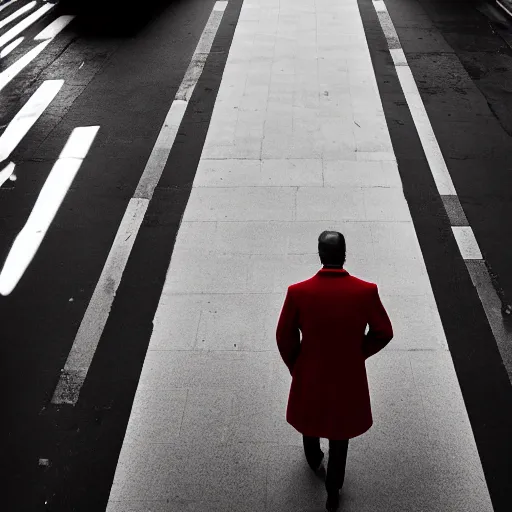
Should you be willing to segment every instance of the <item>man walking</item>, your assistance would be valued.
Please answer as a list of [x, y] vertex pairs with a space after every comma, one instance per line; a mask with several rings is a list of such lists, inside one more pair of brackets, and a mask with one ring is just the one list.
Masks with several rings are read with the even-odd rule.
[[392, 325], [379, 297], [377, 286], [352, 276], [343, 268], [346, 254], [345, 240], [341, 232], [323, 231], [318, 238], [318, 251], [323, 268], [308, 280], [289, 286], [277, 327], [276, 336], [279, 351], [292, 376], [286, 416], [287, 421], [302, 434], [306, 460], [314, 472], [319, 469], [324, 455], [320, 448], [320, 437], [329, 439], [329, 456], [326, 480], [327, 499], [326, 508], [330, 511], [337, 510], [339, 503], [339, 491], [343, 486], [349, 439], [361, 435], [371, 427], [373, 422], [365, 364], [365, 360], [384, 348], [393, 337]]

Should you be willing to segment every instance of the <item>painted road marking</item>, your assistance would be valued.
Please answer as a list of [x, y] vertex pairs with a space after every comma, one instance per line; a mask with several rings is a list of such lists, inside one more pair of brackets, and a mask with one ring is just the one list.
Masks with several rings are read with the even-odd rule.
[[438, 191], [442, 195], [455, 195], [456, 192], [436, 137], [433, 130], [421, 97], [403, 51], [400, 44], [398, 36], [383, 0], [378, 0], [373, 2], [376, 11], [394, 61], [397, 74], [414, 122]]
[[167, 161], [190, 98], [204, 67], [204, 55], [208, 54], [228, 3], [223, 1], [215, 4], [201, 36], [186, 73], [166, 117], [134, 194], [129, 203], [90, 301], [52, 398], [52, 404], [76, 404], [83, 384], [110, 312], [114, 298], [137, 234], [153, 194]]
[[41, 40], [52, 39], [58, 35], [74, 18], [74, 15], [64, 15], [57, 18], [38, 34], [34, 38], [34, 40]]
[[0, 21], [0, 28], [1, 28], [10, 23], [30, 10], [35, 6], [37, 2], [34, 0], [19, 9], [9, 16]]
[[0, 11], [4, 10], [4, 9], [17, 1], [19, 0], [12, 0], [8, 2], [7, 2], [1, 6], [0, 7]]
[[110, 251], [103, 269], [88, 306], [87, 310], [81, 323], [53, 396], [52, 403], [57, 404], [75, 404], [93, 358], [97, 346], [107, 320], [116, 291], [120, 283], [123, 272], [148, 205], [148, 200], [131, 198], [113, 243], [114, 250]]
[[[386, 7], [384, 0], [374, 0], [373, 4], [383, 31], [387, 41], [389, 50], [394, 62], [396, 72], [403, 91], [438, 191], [442, 199], [459, 249], [474, 283], [473, 268], [469, 265], [476, 260], [482, 260], [488, 269], [489, 264], [484, 260], [473, 232], [459, 202], [458, 197], [423, 103], [394, 26]], [[494, 287], [496, 296], [501, 302], [503, 315], [512, 315], [512, 304], [505, 296], [495, 276], [489, 271], [489, 275]], [[496, 320], [491, 311], [488, 310], [489, 301], [481, 301], [490, 324]], [[478, 290], [479, 296], [482, 297], [483, 290]], [[496, 326], [490, 328], [495, 332]]]
[[33, 209], [26, 223], [16, 238], [10, 251], [0, 275], [0, 294], [5, 296], [11, 293], [21, 278], [37, 251], [87, 153], [97, 133], [99, 126], [90, 126], [88, 127], [79, 127], [74, 129], [58, 159], [55, 163], [37, 199]]
[[0, 188], [8, 179], [12, 179], [13, 173], [14, 173], [15, 165], [13, 162], [9, 162], [5, 168], [1, 171], [0, 172]]
[[24, 39], [24, 37], [21, 37], [15, 40], [0, 51], [0, 58], [4, 58], [5, 57], [20, 44]]
[[218, 1], [215, 5], [203, 32], [177, 92], [175, 98], [167, 115], [154, 147], [135, 192], [134, 197], [150, 199], [157, 184], [169, 155], [191, 96], [203, 69], [225, 10], [227, 2]]
[[28, 52], [22, 57], [13, 64], [0, 73], [0, 91], [19, 73], [43, 51], [50, 42], [52, 40], [48, 40], [41, 43]]
[[512, 11], [504, 4], [498, 0], [496, 0], [497, 4], [510, 16], [512, 16]]
[[452, 230], [461, 254], [464, 260], [479, 260], [483, 259], [479, 247], [472, 229], [470, 226], [452, 226]]
[[49, 80], [42, 83], [39, 87], [26, 103], [14, 117], [0, 137], [0, 163], [7, 159], [18, 144], [28, 132], [34, 124], [58, 93], [64, 84], [64, 80]]
[[0, 48], [6, 44], [43, 16], [50, 10], [55, 7], [55, 4], [45, 4], [36, 11], [20, 22], [0, 37]]
[[[63, 22], [59, 24], [59, 31], [53, 30], [54, 36], [41, 42], [13, 64], [0, 73], [0, 91], [20, 72], [42, 52], [54, 38], [75, 16], [63, 16], [60, 18], [65, 18], [65, 23]], [[37, 35], [36, 38], [45, 32], [45, 29]]]
[[461, 204], [457, 195], [445, 195], [441, 196], [444, 206], [449, 218], [451, 226], [470, 226], [466, 216]]

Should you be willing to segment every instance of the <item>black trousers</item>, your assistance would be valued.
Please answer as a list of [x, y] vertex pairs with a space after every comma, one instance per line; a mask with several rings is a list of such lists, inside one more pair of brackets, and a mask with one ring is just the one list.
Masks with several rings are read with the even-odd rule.
[[[329, 440], [329, 456], [326, 479], [326, 488], [328, 493], [336, 493], [343, 486], [348, 448], [348, 439], [344, 440]], [[323, 456], [320, 446], [320, 437], [311, 437], [303, 435], [303, 442], [305, 454], [308, 463], [314, 470], [318, 467]]]

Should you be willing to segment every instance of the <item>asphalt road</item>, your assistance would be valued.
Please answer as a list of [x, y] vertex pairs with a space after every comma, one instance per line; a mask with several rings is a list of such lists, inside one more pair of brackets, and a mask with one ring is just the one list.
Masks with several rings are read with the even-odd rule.
[[[221, 24], [204, 72], [196, 88], [172, 152], [175, 169], [165, 169], [134, 246], [111, 313], [77, 407], [51, 405], [52, 395], [122, 218], [213, 7], [214, 0], [152, 0], [135, 5], [117, 0], [106, 7], [104, 3], [66, 0], [23, 32], [25, 40], [0, 61], [0, 71], [6, 70], [36, 44], [30, 40], [50, 22], [63, 14], [78, 14], [53, 42], [0, 92], [0, 125], [3, 130], [44, 80], [66, 80], [61, 91], [8, 158], [15, 163], [17, 179], [0, 185], [0, 262], [5, 260], [71, 131], [78, 126], [100, 125], [98, 134], [37, 253], [13, 293], [0, 299], [1, 352], [4, 406], [8, 504], [7, 511], [99, 511], [105, 507], [151, 329], [151, 324], [181, 217], [191, 187], [241, 3], [233, 0]], [[512, 298], [512, 143], [512, 22], [485, 3], [432, 1], [385, 0], [420, 91], [461, 202], [485, 258], [495, 274], [504, 297]], [[468, 341], [478, 343], [488, 374], [500, 363], [491, 331], [456, 248], [443, 243], [447, 226], [430, 182], [423, 176], [424, 158], [417, 157], [422, 148], [402, 128], [411, 122], [403, 112], [404, 100], [386, 65], [386, 48], [374, 16], [366, 13], [368, 1], [360, 1], [387, 120], [424, 255], [487, 476], [496, 482], [491, 492], [497, 510], [503, 510], [503, 485], [506, 467], [494, 450], [507, 435], [487, 443], [485, 429], [478, 430], [479, 421], [485, 423], [483, 403], [490, 400], [470, 384], [469, 362], [463, 357]], [[503, 370], [494, 385], [497, 403], [510, 403], [511, 387]], [[0, 11], [0, 21], [28, 2], [20, 0]], [[490, 422], [510, 422], [511, 412], [501, 411]], [[510, 440], [502, 452], [510, 454]]]

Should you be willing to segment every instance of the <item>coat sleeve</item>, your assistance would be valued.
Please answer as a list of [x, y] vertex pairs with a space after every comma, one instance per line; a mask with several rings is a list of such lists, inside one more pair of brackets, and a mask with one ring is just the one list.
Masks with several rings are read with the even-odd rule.
[[369, 325], [369, 330], [364, 339], [363, 344], [363, 352], [365, 360], [372, 356], [381, 350], [390, 342], [393, 337], [392, 325], [385, 309], [381, 302], [378, 292], [378, 289], [376, 285], [372, 291], [372, 296], [370, 301], [368, 325]]
[[300, 351], [300, 341], [299, 318], [298, 310], [294, 301], [291, 295], [290, 289], [288, 288], [284, 304], [280, 316], [277, 327], [276, 334], [277, 345], [282, 358], [291, 373], [292, 373], [294, 364]]

